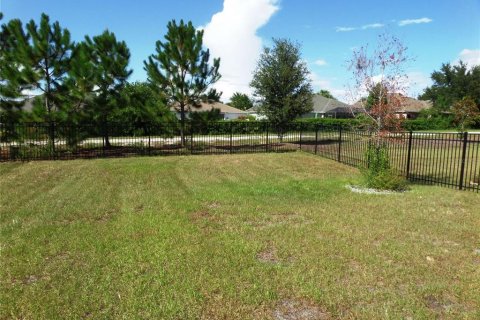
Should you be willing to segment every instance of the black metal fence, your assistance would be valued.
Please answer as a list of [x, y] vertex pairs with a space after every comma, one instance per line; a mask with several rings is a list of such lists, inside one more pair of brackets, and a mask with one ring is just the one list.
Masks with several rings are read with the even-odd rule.
[[[141, 124], [127, 126], [111, 124], [102, 126], [31, 123], [16, 125], [0, 124], [0, 161], [17, 161], [46, 160], [160, 155], [216, 154], [279, 152], [302, 150], [353, 166], [363, 168], [368, 166], [367, 150], [372, 142], [372, 135], [369, 131], [333, 126], [325, 126], [309, 123], [291, 123], [278, 128], [266, 122], [212, 122], [210, 123], [187, 123], [184, 129], [177, 123], [167, 123], [159, 125]], [[422, 183], [442, 185], [465, 190], [480, 191], [480, 134], [419, 132], [401, 132], [381, 137], [382, 141], [388, 148], [391, 166], [410, 180]]]

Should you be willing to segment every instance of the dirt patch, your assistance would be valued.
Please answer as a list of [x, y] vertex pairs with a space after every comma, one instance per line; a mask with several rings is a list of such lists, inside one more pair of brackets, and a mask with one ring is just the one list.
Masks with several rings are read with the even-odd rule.
[[134, 207], [134, 212], [137, 213], [142, 213], [144, 210], [144, 206], [145, 205], [141, 204]]
[[280, 263], [279, 258], [278, 260], [276, 248], [272, 246], [268, 246], [268, 247], [257, 254], [257, 260], [264, 263], [275, 264], [276, 264]]
[[190, 218], [192, 222], [201, 222], [207, 220], [212, 220], [213, 218], [209, 211], [207, 210], [201, 210], [193, 212], [190, 216]]
[[454, 308], [454, 303], [452, 302], [453, 301], [440, 299], [434, 296], [427, 296], [425, 299], [425, 305], [431, 310], [437, 313], [441, 313], [450, 310], [453, 306]]
[[218, 202], [214, 201], [215, 202], [211, 202], [207, 204], [207, 207], [211, 209], [219, 208], [222, 205]]
[[286, 299], [279, 302], [279, 303], [273, 312], [273, 318], [276, 320], [312, 320], [331, 319], [328, 313], [324, 311], [318, 306], [312, 303], [306, 301], [289, 299]]

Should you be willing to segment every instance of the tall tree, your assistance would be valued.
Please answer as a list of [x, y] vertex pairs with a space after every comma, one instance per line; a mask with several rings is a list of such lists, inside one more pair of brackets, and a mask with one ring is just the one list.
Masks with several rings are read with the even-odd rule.
[[[32, 19], [26, 26], [26, 30], [27, 37], [23, 35], [24, 31], [19, 22], [17, 23], [17, 27], [9, 29], [13, 33], [10, 35], [16, 39], [9, 44], [13, 45], [14, 57], [15, 62], [14, 67], [18, 73], [9, 79], [15, 83], [19, 84], [19, 78], [22, 78], [22, 83], [31, 85], [37, 91], [42, 94], [43, 103], [46, 111], [44, 120], [49, 122], [49, 131], [48, 135], [51, 142], [55, 139], [54, 112], [59, 110], [60, 103], [64, 88], [64, 82], [70, 61], [71, 53], [74, 45], [70, 38], [70, 34], [68, 30], [62, 28], [58, 22], [50, 23], [50, 19], [46, 14], [42, 14], [39, 26]], [[51, 143], [52, 151], [55, 152], [55, 144]]]
[[70, 124], [74, 125], [79, 123], [86, 118], [85, 116], [85, 112], [92, 104], [94, 96], [93, 93], [96, 89], [97, 73], [99, 71], [96, 66], [92, 48], [84, 42], [81, 42], [74, 48], [65, 84], [68, 93], [63, 100], [63, 108], [65, 111], [63, 121]]
[[439, 71], [434, 71], [431, 75], [433, 85], [425, 89], [424, 93], [419, 98], [423, 100], [431, 100], [433, 103], [435, 108], [440, 111], [447, 111], [457, 102], [461, 100], [465, 97], [470, 97], [478, 105], [480, 105], [480, 64], [471, 68], [461, 61], [457, 65], [445, 64], [442, 65]]
[[47, 115], [47, 121], [54, 121], [53, 111], [58, 110], [59, 103], [64, 89], [64, 81], [69, 68], [70, 60], [74, 44], [71, 40], [69, 31], [61, 27], [58, 21], [51, 24], [49, 17], [42, 13], [39, 26], [32, 19], [26, 27], [31, 41], [22, 41], [18, 43], [18, 53], [22, 63], [27, 69], [29, 80], [42, 94]]
[[323, 89], [318, 92], [318, 95], [322, 96], [326, 98], [337, 100], [330, 92], [330, 91]]
[[90, 50], [90, 56], [95, 71], [94, 75], [95, 97], [92, 106], [95, 120], [102, 126], [106, 147], [110, 147], [110, 143], [108, 131], [108, 124], [111, 113], [118, 108], [121, 96], [120, 93], [132, 71], [128, 68], [130, 56], [130, 52], [125, 41], [117, 41], [116, 36], [112, 32], [105, 30], [102, 34], [91, 38], [87, 36], [85, 39], [87, 45]]
[[[23, 91], [27, 89], [31, 89], [31, 85], [27, 79], [26, 68], [18, 58], [17, 48], [19, 42], [28, 42], [28, 36], [24, 31], [21, 21], [17, 19], [9, 21], [7, 24], [2, 24], [0, 31], [0, 118], [0, 122], [5, 122], [10, 125], [13, 125], [21, 119], [21, 110], [24, 103], [24, 96]], [[12, 133], [13, 127], [7, 129]], [[3, 18], [0, 12], [0, 20]]]
[[232, 96], [228, 105], [241, 110], [247, 110], [253, 107], [253, 103], [249, 97], [248, 95], [239, 92], [235, 92]]
[[180, 112], [181, 132], [181, 143], [185, 146], [185, 113], [188, 108], [197, 107], [204, 100], [218, 100], [219, 94], [213, 89], [208, 90], [210, 86], [220, 79], [221, 76], [219, 72], [220, 59], [213, 59], [213, 65], [209, 64], [210, 56], [209, 50], [203, 48], [203, 30], [196, 30], [191, 21], [185, 24], [182, 19], [178, 25], [174, 19], [167, 24], [167, 32], [164, 42], [160, 41], [156, 41], [156, 53], [150, 56], [144, 63], [148, 78], [147, 80], [164, 92], [170, 105], [176, 107]]
[[310, 74], [306, 64], [301, 58], [300, 45], [289, 40], [285, 39], [273, 39], [274, 44], [273, 48], [264, 48], [263, 52], [258, 62], [256, 69], [253, 74], [253, 79], [250, 84], [254, 91], [254, 95], [258, 97], [262, 106], [261, 110], [275, 127], [281, 139], [287, 123], [299, 116], [312, 110], [313, 106], [312, 98], [313, 92], [309, 75]]

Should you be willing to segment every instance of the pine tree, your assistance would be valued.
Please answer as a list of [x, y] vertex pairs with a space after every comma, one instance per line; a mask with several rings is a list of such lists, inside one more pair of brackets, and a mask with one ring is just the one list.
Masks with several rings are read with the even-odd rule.
[[85, 110], [92, 102], [95, 85], [97, 69], [93, 62], [92, 50], [90, 48], [85, 42], [81, 42], [74, 48], [68, 72], [67, 78], [65, 81], [65, 86], [68, 91], [68, 94], [63, 101], [65, 113], [65, 117], [64, 122], [73, 125], [80, 123], [85, 117]]
[[54, 111], [59, 111], [59, 107], [62, 95], [65, 94], [64, 89], [64, 82], [70, 61], [72, 50], [74, 45], [70, 39], [70, 34], [68, 30], [62, 28], [58, 22], [51, 24], [49, 18], [46, 14], [42, 14], [39, 27], [32, 19], [26, 26], [26, 33], [23, 29], [20, 22], [15, 22], [16, 26], [9, 29], [11, 38], [16, 39], [8, 42], [14, 55], [13, 62], [13, 73], [17, 74], [7, 76], [12, 83], [28, 85], [41, 93], [46, 112], [46, 116], [44, 120], [49, 123], [48, 135], [51, 143], [52, 151], [55, 152], [54, 137], [55, 139]]
[[95, 120], [101, 124], [106, 146], [110, 148], [108, 129], [108, 125], [110, 116], [115, 109], [119, 107], [120, 93], [132, 71], [128, 67], [130, 56], [130, 52], [125, 41], [117, 41], [115, 34], [107, 30], [100, 35], [92, 38], [86, 37], [86, 44], [89, 48], [93, 65], [93, 70], [95, 70], [94, 79], [95, 94], [94, 102], [92, 106]]
[[149, 81], [165, 93], [171, 106], [177, 107], [180, 112], [181, 132], [181, 143], [185, 146], [185, 113], [188, 108], [197, 107], [202, 100], [219, 100], [219, 95], [216, 91], [211, 89], [207, 92], [208, 87], [219, 80], [221, 76], [219, 73], [220, 59], [213, 59], [213, 65], [209, 64], [210, 55], [209, 50], [203, 50], [203, 30], [196, 30], [191, 22], [185, 24], [182, 19], [178, 25], [175, 20], [168, 22], [167, 28], [168, 30], [164, 42], [156, 41], [156, 53], [150, 56], [144, 63], [147, 73]]
[[74, 44], [71, 40], [70, 33], [68, 30], [61, 27], [58, 21], [51, 24], [49, 18], [46, 14], [42, 14], [39, 26], [32, 19], [26, 26], [30, 41], [22, 41], [18, 43], [18, 52], [19, 58], [23, 65], [27, 68], [28, 80], [32, 85], [42, 93], [47, 114], [47, 121], [51, 122], [55, 120], [53, 113], [56, 111], [60, 111], [59, 107], [62, 95], [64, 93], [64, 81], [66, 77]]
[[[22, 107], [24, 103], [24, 97], [23, 90], [32, 88], [27, 78], [25, 66], [19, 61], [16, 50], [18, 42], [28, 42], [28, 36], [24, 31], [21, 21], [16, 18], [1, 26], [0, 35], [0, 122], [3, 122], [10, 127], [7, 128], [9, 135], [14, 134], [13, 125], [19, 122], [22, 116]], [[2, 17], [0, 12], [0, 21]]]

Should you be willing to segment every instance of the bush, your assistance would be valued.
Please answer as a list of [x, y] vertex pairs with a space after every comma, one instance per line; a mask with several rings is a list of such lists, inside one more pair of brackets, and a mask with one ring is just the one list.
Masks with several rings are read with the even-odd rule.
[[297, 119], [296, 122], [301, 123], [317, 124], [323, 126], [331, 126], [352, 127], [357, 127], [362, 125], [365, 121], [362, 119], [355, 119], [353, 118], [347, 119], [325, 118], [309, 118], [305, 119]]
[[379, 190], [402, 191], [408, 190], [408, 183], [406, 179], [397, 173], [390, 169], [378, 173], [375, 175], [367, 175], [367, 178], [365, 182], [366, 187]]
[[363, 172], [364, 183], [366, 187], [380, 190], [403, 191], [407, 189], [407, 180], [391, 169], [390, 164], [387, 146], [380, 142], [376, 142], [375, 144], [370, 146], [367, 151], [368, 168], [364, 169]]
[[455, 129], [456, 127], [453, 121], [453, 116], [442, 116], [444, 117], [420, 118], [412, 120], [407, 120], [403, 122], [403, 126], [405, 130], [410, 131], [436, 130], [444, 130]]

